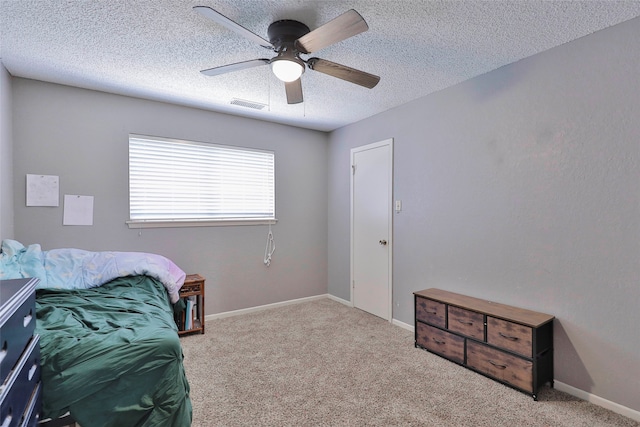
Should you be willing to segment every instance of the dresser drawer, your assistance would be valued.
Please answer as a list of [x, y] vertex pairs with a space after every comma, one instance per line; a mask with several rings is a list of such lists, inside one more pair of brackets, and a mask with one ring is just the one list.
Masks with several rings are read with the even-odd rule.
[[18, 360], [32, 336], [35, 329], [36, 320], [35, 309], [35, 294], [31, 293], [19, 306], [0, 326], [0, 381], [4, 381]]
[[11, 427], [20, 425], [22, 415], [28, 407], [33, 393], [40, 381], [40, 359], [39, 336], [35, 335], [28, 345], [25, 351], [3, 385], [2, 391], [0, 394], [0, 420], [2, 427], [6, 425]]
[[448, 329], [455, 332], [484, 341], [484, 315], [476, 312], [460, 308], [453, 306], [449, 306], [448, 311]]
[[41, 408], [42, 396], [42, 383], [38, 383], [36, 389], [34, 390], [28, 405], [22, 417], [20, 427], [36, 427], [40, 419], [40, 415], [39, 408]]
[[528, 392], [533, 392], [533, 362], [515, 356], [470, 340], [467, 343], [467, 366], [477, 370], [490, 376], [519, 388]]
[[417, 334], [416, 343], [422, 347], [433, 352], [441, 355], [449, 359], [460, 363], [464, 363], [464, 338], [458, 336], [441, 330], [431, 326], [421, 323], [417, 323]]
[[415, 313], [416, 319], [428, 323], [444, 328], [446, 325], [446, 307], [443, 303], [420, 297], [416, 297], [416, 302]]
[[533, 357], [532, 334], [532, 328], [492, 317], [487, 317], [487, 342], [501, 348], [509, 350], [527, 357]]

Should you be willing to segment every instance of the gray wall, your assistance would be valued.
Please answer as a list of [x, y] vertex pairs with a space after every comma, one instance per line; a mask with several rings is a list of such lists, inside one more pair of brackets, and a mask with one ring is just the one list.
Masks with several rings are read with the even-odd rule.
[[[438, 287], [555, 314], [555, 379], [638, 411], [640, 404], [640, 337], [635, 328], [640, 321], [639, 257], [640, 253], [639, 112], [640, 20], [636, 19], [546, 52], [332, 133], [327, 151], [325, 134], [180, 107], [8, 77], [0, 67], [1, 171], [2, 237], [41, 243], [45, 249], [69, 245], [94, 250], [140, 250], [166, 254], [186, 270], [207, 276], [207, 313], [213, 313], [327, 292], [349, 300], [349, 148], [390, 138], [395, 138], [395, 198], [403, 200], [403, 211], [394, 216], [394, 319], [413, 324], [412, 292], [429, 287]], [[278, 249], [268, 270], [262, 264], [267, 227], [229, 227], [143, 230], [141, 235], [124, 225], [128, 212], [126, 136], [129, 132], [243, 145], [277, 150], [278, 222], [274, 229]], [[28, 173], [56, 174], [61, 176], [61, 194], [84, 194], [96, 196], [94, 227], [62, 227], [62, 208], [24, 208], [24, 176]], [[12, 167], [15, 179], [15, 221], [5, 219], [13, 191], [4, 184]], [[12, 149], [9, 105], [13, 105], [14, 165], [7, 165], [5, 154]], [[13, 100], [5, 90], [14, 86]]]
[[394, 319], [413, 325], [413, 291], [436, 287], [544, 312], [555, 315], [555, 376], [556, 380], [635, 410], [640, 410], [640, 296], [640, 149], [640, 19], [634, 19], [508, 66], [331, 133], [329, 156], [329, 293], [349, 299], [349, 150], [353, 147], [394, 137], [394, 198], [402, 200], [403, 212], [394, 215]]
[[[13, 78], [15, 210], [15, 238], [25, 244], [38, 243], [45, 249], [73, 247], [91, 250], [140, 251], [158, 253], [169, 257], [188, 273], [199, 273], [206, 277], [206, 312], [210, 314], [327, 293], [327, 134], [178, 106], [29, 80]], [[170, 228], [158, 229], [128, 229], [128, 133], [133, 133], [268, 149], [276, 152], [276, 213], [279, 221], [273, 228], [277, 249], [268, 269], [263, 263], [268, 226]], [[25, 174], [60, 175], [61, 207], [25, 207]], [[92, 195], [94, 199], [94, 226], [62, 226], [64, 194]]]
[[11, 77], [0, 61], [0, 240], [6, 238], [12, 238], [14, 233], [13, 216], [13, 172], [12, 161], [13, 153], [12, 130], [12, 100]]

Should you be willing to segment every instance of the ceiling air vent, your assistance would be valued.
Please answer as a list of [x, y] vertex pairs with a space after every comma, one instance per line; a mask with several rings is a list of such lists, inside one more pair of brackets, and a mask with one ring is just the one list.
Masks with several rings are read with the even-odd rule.
[[260, 110], [264, 109], [266, 106], [266, 104], [250, 101], [235, 98], [234, 97], [230, 103], [233, 105], [236, 105], [244, 107], [249, 108]]

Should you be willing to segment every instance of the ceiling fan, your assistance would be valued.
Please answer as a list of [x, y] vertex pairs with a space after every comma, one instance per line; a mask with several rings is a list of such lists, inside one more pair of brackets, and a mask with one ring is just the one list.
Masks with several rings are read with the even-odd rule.
[[368, 26], [360, 14], [352, 9], [312, 31], [304, 24], [298, 21], [285, 19], [273, 22], [268, 28], [268, 41], [207, 6], [196, 6], [192, 8], [201, 15], [276, 53], [276, 57], [250, 60], [216, 67], [200, 71], [205, 75], [212, 76], [269, 64], [277, 77], [284, 82], [288, 105], [303, 102], [302, 86], [300, 77], [305, 70], [305, 63], [308, 68], [370, 89], [376, 86], [381, 77], [326, 60], [314, 57], [305, 60], [300, 57], [339, 42], [368, 30]]

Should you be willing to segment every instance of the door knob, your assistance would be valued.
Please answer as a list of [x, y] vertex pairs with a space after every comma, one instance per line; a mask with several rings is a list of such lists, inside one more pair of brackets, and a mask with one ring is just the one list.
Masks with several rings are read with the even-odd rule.
[[387, 241], [385, 240], [380, 240], [379, 243], [381, 245], [387, 245]]

